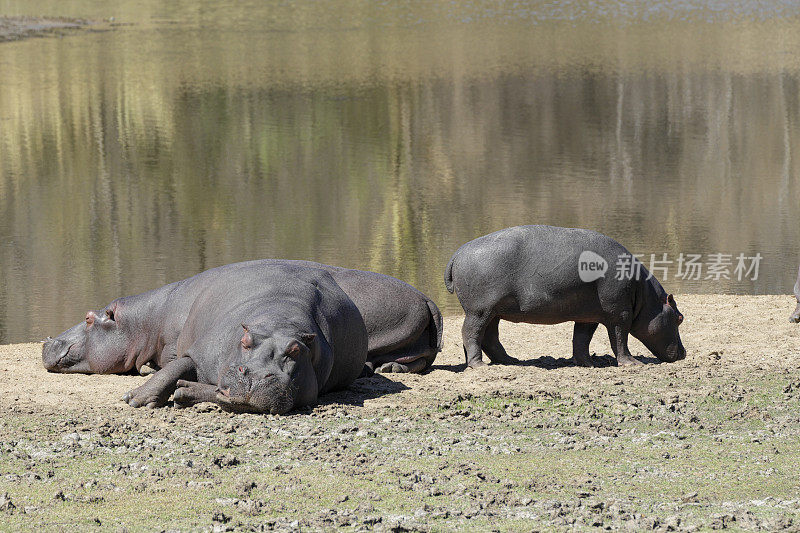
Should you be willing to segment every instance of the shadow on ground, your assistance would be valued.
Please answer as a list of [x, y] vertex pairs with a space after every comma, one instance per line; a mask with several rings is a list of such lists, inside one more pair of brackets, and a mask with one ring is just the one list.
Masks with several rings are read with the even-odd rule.
[[[577, 367], [577, 366], [572, 358], [555, 358], [551, 356], [543, 356], [536, 358], [519, 360], [513, 363], [501, 366], [535, 367], [542, 369], [555, 369]], [[594, 367], [599, 368], [603, 368], [617, 366], [615, 357], [609, 354], [599, 355], [594, 354], [590, 356]], [[461, 364], [439, 365], [434, 364], [430, 370], [441, 370], [453, 372], [461, 372], [467, 369], [466, 363]], [[656, 364], [661, 364], [660, 360], [654, 357], [638, 356], [633, 357], [645, 365]]]
[[320, 398], [318, 405], [341, 404], [353, 406], [363, 406], [365, 401], [375, 399], [386, 395], [399, 393], [410, 388], [402, 383], [388, 379], [383, 374], [375, 374], [371, 376], [360, 378], [344, 391], [339, 391], [326, 394]]

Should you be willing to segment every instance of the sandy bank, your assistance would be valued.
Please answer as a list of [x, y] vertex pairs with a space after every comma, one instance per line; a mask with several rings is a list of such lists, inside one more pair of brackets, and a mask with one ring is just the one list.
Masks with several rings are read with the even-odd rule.
[[[571, 351], [572, 323], [549, 326], [501, 323], [501, 339], [509, 354], [524, 361], [520, 366], [492, 366], [476, 371], [461, 372], [464, 362], [460, 336], [461, 316], [445, 318], [444, 350], [437, 358], [432, 371], [425, 375], [386, 375], [393, 381], [402, 383], [406, 388], [400, 392], [366, 400], [363, 406], [378, 405], [436, 404], [442, 393], [517, 393], [534, 389], [582, 388], [595, 381], [615, 380], [621, 377], [648, 381], [668, 373], [675, 376], [697, 373], [701, 368], [743, 376], [762, 369], [795, 371], [800, 364], [800, 327], [787, 321], [794, 305], [792, 296], [685, 295], [678, 298], [678, 303], [687, 318], [680, 332], [689, 354], [686, 360], [673, 364], [650, 364], [635, 368], [603, 368], [587, 369], [565, 366]], [[135, 376], [97, 376], [52, 374], [45, 371], [40, 362], [41, 344], [0, 345], [0, 406], [21, 405], [61, 406], [65, 409], [80, 409], [82, 405], [105, 406], [116, 409], [129, 409], [119, 399], [125, 392], [147, 379]], [[610, 347], [604, 328], [600, 328], [592, 341], [591, 351], [599, 363], [611, 364]], [[632, 340], [631, 349], [634, 355], [648, 361], [656, 361], [638, 341]], [[370, 380], [361, 380], [354, 386], [354, 393], [369, 388]]]

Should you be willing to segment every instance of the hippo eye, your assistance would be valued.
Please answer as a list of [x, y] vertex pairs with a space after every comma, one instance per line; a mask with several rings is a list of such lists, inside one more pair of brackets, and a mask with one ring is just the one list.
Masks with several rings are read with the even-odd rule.
[[114, 321], [115, 319], [114, 311], [110, 309], [106, 309], [105, 312], [106, 315], [109, 320]]
[[679, 325], [683, 322], [684, 318], [685, 317], [681, 314], [679, 314], [677, 318], [678, 323]]

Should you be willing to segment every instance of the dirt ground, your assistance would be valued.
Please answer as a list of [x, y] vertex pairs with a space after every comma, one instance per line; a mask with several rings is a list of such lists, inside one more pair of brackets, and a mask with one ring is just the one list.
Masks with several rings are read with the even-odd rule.
[[316, 408], [286, 416], [233, 415], [207, 404], [187, 409], [135, 410], [121, 401], [121, 396], [147, 379], [136, 376], [92, 376], [49, 374], [40, 365], [41, 344], [0, 345], [0, 529], [82, 527], [139, 529], [222, 530], [308, 529], [479, 530], [655, 529], [660, 531], [735, 528], [742, 530], [800, 530], [800, 326], [787, 320], [795, 304], [791, 296], [686, 295], [677, 299], [686, 320], [680, 331], [689, 357], [675, 364], [660, 364], [635, 340], [630, 350], [647, 364], [630, 368], [613, 367], [607, 336], [600, 328], [590, 346], [599, 369], [569, 367], [572, 325], [538, 326], [501, 323], [500, 336], [509, 354], [524, 360], [520, 365], [464, 370], [460, 336], [461, 317], [446, 317], [444, 349], [426, 375], [383, 375], [359, 380], [347, 391], [329, 395]]
[[81, 28], [91, 24], [91, 22], [83, 19], [68, 18], [60, 17], [29, 17], [25, 16], [15, 17], [0, 16], [0, 42], [7, 41], [14, 41], [30, 37], [62, 32], [66, 30], [73, 30]]

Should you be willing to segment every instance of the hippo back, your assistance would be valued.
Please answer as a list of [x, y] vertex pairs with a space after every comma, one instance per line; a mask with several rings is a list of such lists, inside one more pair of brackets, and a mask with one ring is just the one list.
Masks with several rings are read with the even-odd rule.
[[434, 302], [426, 295], [408, 283], [388, 275], [374, 272], [333, 266], [304, 260], [268, 259], [262, 260], [264, 264], [291, 266], [302, 266], [326, 271], [358, 308], [365, 323], [370, 341], [370, 354], [388, 353], [409, 343], [409, 338], [401, 335], [393, 336], [393, 332], [404, 331], [401, 325], [426, 317], [425, 321], [419, 323], [424, 327], [429, 316], [431, 321], [429, 344], [434, 349], [432, 360], [442, 348], [443, 323], [440, 311]]

